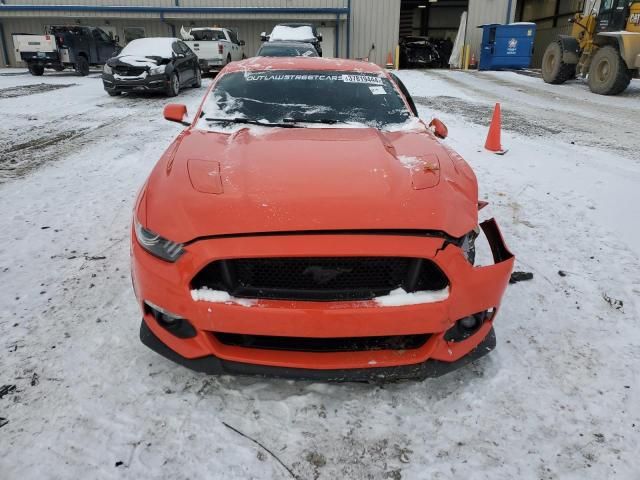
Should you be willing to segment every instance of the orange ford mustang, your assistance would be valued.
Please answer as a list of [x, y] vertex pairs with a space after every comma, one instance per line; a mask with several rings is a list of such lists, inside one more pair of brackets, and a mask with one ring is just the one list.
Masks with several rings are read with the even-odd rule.
[[[258, 58], [230, 64], [219, 74], [196, 113], [190, 116], [183, 105], [166, 105], [164, 116], [187, 127], [172, 143], [156, 165], [136, 200], [131, 241], [133, 285], [143, 313], [141, 341], [158, 353], [195, 370], [211, 373], [274, 375], [297, 378], [358, 381], [439, 376], [487, 353], [495, 346], [493, 322], [515, 261], [492, 218], [478, 225], [479, 204], [476, 177], [467, 163], [438, 139], [446, 137], [446, 127], [435, 119], [430, 128], [418, 119], [415, 104], [398, 78], [373, 64], [345, 59], [300, 58]], [[490, 266], [474, 266], [475, 239], [483, 231], [495, 259]]]

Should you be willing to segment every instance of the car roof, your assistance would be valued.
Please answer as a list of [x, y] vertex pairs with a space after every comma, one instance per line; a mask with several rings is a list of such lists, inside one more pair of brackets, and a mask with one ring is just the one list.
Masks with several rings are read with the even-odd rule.
[[355, 60], [337, 58], [317, 57], [253, 57], [246, 60], [231, 63], [224, 69], [228, 72], [246, 71], [281, 70], [324, 71], [356, 72], [363, 73], [373, 73], [378, 74], [384, 72], [384, 69], [373, 63]]
[[314, 27], [314, 24], [310, 23], [290, 22], [286, 22], [282, 23], [278, 23], [277, 25], [295, 27], [301, 27], [305, 26]]
[[276, 40], [272, 42], [267, 42], [263, 44], [260, 48], [267, 47], [302, 47], [316, 50], [312, 43], [298, 41], [280, 40]]

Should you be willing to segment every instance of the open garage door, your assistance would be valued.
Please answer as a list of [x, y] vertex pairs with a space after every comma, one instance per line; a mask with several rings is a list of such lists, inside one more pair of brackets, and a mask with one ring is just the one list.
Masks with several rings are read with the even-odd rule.
[[431, 68], [446, 67], [448, 62], [458, 29], [462, 13], [468, 10], [469, 0], [439, 0], [435, 1], [423, 0], [401, 0], [401, 6], [399, 31], [400, 57], [400, 68]]

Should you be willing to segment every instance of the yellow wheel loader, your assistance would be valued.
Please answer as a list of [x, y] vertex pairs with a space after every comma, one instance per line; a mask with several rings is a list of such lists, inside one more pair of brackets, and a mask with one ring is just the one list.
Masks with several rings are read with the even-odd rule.
[[561, 84], [577, 76], [586, 79], [592, 92], [604, 95], [615, 95], [625, 91], [632, 78], [640, 76], [640, 0], [595, 0], [589, 5], [585, 4], [585, 12], [576, 14], [571, 21], [573, 25], [571, 35], [561, 35], [547, 47], [542, 60], [542, 75], [545, 82], [553, 84]]

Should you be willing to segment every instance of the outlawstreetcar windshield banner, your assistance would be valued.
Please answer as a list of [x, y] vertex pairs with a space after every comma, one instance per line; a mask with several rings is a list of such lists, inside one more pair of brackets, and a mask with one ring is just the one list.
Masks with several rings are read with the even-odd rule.
[[383, 79], [373, 75], [365, 75], [359, 74], [355, 75], [335, 74], [288, 74], [266, 73], [251, 73], [245, 75], [246, 81], [332, 81], [340, 81], [348, 83], [358, 83], [376, 85], [383, 85]]

